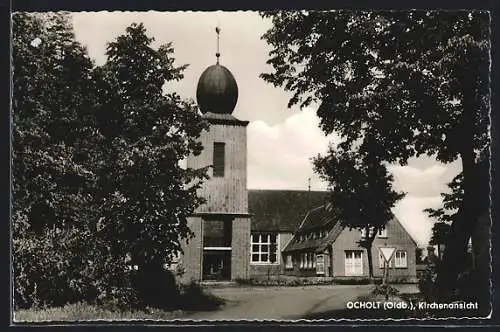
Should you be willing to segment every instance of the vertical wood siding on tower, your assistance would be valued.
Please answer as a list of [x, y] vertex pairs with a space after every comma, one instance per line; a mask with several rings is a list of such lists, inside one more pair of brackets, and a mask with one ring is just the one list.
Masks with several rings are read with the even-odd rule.
[[206, 181], [198, 193], [208, 201], [195, 212], [232, 213], [248, 213], [248, 208], [247, 179], [246, 174], [247, 162], [246, 139], [246, 127], [220, 124], [211, 124], [209, 130], [202, 132], [200, 140], [204, 147], [204, 149], [200, 155], [188, 158], [187, 163], [187, 167], [192, 168], [199, 168], [214, 164], [214, 142], [225, 142], [224, 177], [213, 177], [213, 168], [208, 172], [210, 179]]

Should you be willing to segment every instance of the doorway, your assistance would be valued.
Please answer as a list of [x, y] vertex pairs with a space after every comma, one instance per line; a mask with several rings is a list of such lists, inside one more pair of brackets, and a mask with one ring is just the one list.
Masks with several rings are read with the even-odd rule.
[[203, 257], [203, 273], [202, 280], [215, 280], [219, 281], [231, 279], [231, 250], [204, 250]]

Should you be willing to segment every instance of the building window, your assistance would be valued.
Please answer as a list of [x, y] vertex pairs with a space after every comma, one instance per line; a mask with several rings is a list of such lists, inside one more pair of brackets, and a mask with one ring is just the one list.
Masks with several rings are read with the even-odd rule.
[[316, 274], [325, 274], [325, 268], [324, 259], [324, 255], [322, 254], [320, 254], [316, 256]]
[[406, 251], [396, 251], [395, 256], [395, 267], [398, 268], [407, 268], [407, 255]]
[[218, 142], [214, 142], [213, 163], [213, 176], [216, 177], [224, 177], [225, 165], [225, 143]]
[[304, 268], [305, 264], [305, 260], [304, 253], [301, 253], [300, 256], [300, 262], [299, 266], [302, 270]]
[[261, 233], [263, 234], [252, 234], [251, 239], [251, 262], [258, 264], [279, 264], [278, 254], [277, 256], [279, 241], [279, 234]]
[[286, 258], [286, 262], [285, 267], [288, 269], [292, 269], [293, 267], [292, 257], [291, 255], [287, 255]]
[[230, 249], [232, 244], [232, 220], [203, 219], [203, 248], [223, 248]]
[[[383, 269], [384, 267], [384, 262], [385, 260], [381, 252], [379, 250], [379, 268]], [[390, 266], [388, 267], [394, 267], [394, 255], [390, 260], [388, 265]]]
[[362, 251], [360, 250], [347, 250], [349, 251], [345, 251], [345, 275], [348, 276], [359, 276], [363, 275], [363, 258]]
[[378, 232], [377, 236], [380, 238], [387, 238], [387, 230], [384, 226], [384, 228], [378, 230]]

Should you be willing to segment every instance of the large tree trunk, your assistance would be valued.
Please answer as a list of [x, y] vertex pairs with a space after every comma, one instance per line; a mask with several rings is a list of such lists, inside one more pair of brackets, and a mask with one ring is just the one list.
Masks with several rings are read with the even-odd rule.
[[474, 119], [473, 114], [474, 112], [470, 105], [464, 105], [464, 115], [462, 121], [462, 125], [457, 128], [457, 136], [455, 140], [460, 148], [460, 155], [462, 162], [464, 197], [456, 218], [451, 225], [446, 244], [436, 283], [438, 297], [442, 300], [446, 300], [451, 297], [456, 289], [458, 276], [464, 269], [467, 255], [467, 248], [472, 232], [477, 224], [478, 212], [476, 198], [476, 175], [475, 160], [473, 146], [473, 141], [474, 135], [472, 125]]

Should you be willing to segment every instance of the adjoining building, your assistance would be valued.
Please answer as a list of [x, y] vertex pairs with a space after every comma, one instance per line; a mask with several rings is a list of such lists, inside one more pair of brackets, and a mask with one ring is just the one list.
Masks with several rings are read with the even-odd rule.
[[[238, 99], [238, 86], [232, 73], [219, 63], [219, 53], [217, 53], [217, 62], [202, 73], [197, 86], [197, 101], [204, 118], [210, 125], [208, 130], [201, 133], [200, 141], [204, 148], [200, 155], [187, 157], [187, 167], [197, 169], [210, 166], [209, 179], [205, 181], [198, 194], [206, 199], [206, 203], [198, 208], [188, 220], [188, 225], [195, 236], [183, 244], [183, 252], [177, 264], [182, 269], [181, 282], [216, 280], [234, 280], [281, 275], [342, 277], [349, 276], [368, 276], [366, 252], [356, 244], [360, 237], [359, 231], [344, 229], [337, 220], [331, 205], [327, 204], [328, 192], [272, 190], [247, 190], [247, 136], [246, 129], [249, 122], [238, 119], [232, 115]], [[375, 276], [381, 274], [378, 246], [393, 245], [398, 247], [394, 260], [394, 275], [411, 278], [415, 276], [415, 243], [396, 219], [387, 225], [387, 232], [376, 238], [373, 250]]]
[[[340, 220], [336, 217], [335, 210], [331, 202], [310, 210], [304, 219], [288, 245], [284, 248], [283, 253], [285, 264], [285, 274], [299, 276], [319, 276], [343, 278], [369, 277], [368, 257], [367, 250], [359, 246], [359, 241], [366, 237], [365, 232], [354, 229], [350, 229], [341, 225]], [[374, 277], [382, 277], [384, 269], [384, 259], [380, 252], [380, 247], [393, 247], [395, 251], [389, 263], [390, 272], [389, 274], [391, 279], [412, 280], [416, 279], [416, 254], [417, 244], [400, 223], [396, 217], [388, 222], [383, 230], [378, 231], [374, 239], [371, 251]]]

